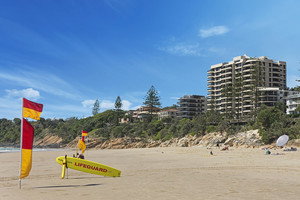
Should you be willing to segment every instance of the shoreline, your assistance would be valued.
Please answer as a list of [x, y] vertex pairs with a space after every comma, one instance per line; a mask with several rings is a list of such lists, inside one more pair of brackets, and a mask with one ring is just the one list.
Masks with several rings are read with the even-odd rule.
[[[33, 148], [33, 152], [49, 151], [72, 151], [72, 149], [68, 148], [47, 148], [40, 147], [36, 148]], [[20, 152], [20, 147], [0, 147], [0, 153], [7, 153]]]

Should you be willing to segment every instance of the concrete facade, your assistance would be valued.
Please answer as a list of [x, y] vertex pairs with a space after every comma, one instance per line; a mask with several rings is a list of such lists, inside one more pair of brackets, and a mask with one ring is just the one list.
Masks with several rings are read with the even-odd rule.
[[179, 112], [178, 117], [183, 118], [185, 118], [192, 119], [194, 116], [205, 113], [207, 109], [207, 100], [205, 96], [195, 95], [184, 95], [184, 96], [180, 98], [178, 103], [179, 105]]
[[175, 109], [170, 109], [168, 110], [163, 110], [159, 112], [158, 113], [158, 117], [160, 121], [161, 119], [167, 117], [176, 118], [178, 116], [179, 110]]
[[251, 111], [263, 104], [269, 105], [270, 106], [275, 105], [278, 100], [277, 92], [286, 90], [286, 62], [282, 61], [274, 61], [264, 56], [252, 58], [246, 55], [233, 58], [233, 61], [212, 65], [208, 73], [208, 110], [214, 110], [218, 111], [222, 114], [230, 113], [234, 113], [239, 117], [250, 114]]

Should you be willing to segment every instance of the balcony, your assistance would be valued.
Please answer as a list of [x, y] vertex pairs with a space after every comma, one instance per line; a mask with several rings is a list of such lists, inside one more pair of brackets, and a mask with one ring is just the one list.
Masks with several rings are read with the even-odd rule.
[[179, 103], [180, 107], [183, 108], [195, 108], [200, 107], [195, 104], [187, 104]]
[[223, 74], [225, 75], [232, 74], [232, 73], [231, 69], [230, 71], [225, 71]]
[[184, 108], [184, 109], [180, 107], [180, 112], [196, 112], [198, 110], [194, 109], [188, 109]]
[[243, 102], [246, 103], [251, 103], [253, 101], [250, 99], [243, 99]]

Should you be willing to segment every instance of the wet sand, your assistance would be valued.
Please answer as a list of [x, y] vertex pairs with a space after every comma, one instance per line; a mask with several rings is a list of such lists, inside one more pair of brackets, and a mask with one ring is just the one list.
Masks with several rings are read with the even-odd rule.
[[[294, 152], [284, 152], [280, 150], [272, 150], [272, 153], [281, 153], [285, 155], [265, 155], [264, 151], [259, 149], [231, 149], [227, 151], [221, 151], [216, 148], [209, 150], [201, 147], [175, 148], [167, 148], [135, 149], [109, 150], [88, 150], [85, 155], [86, 159], [108, 165], [121, 170], [121, 177], [112, 178], [89, 174], [69, 169], [68, 174], [68, 179], [60, 179], [62, 165], [56, 164], [55, 158], [67, 154], [72, 157], [73, 151], [63, 151], [33, 152], [33, 166], [29, 177], [22, 179], [22, 189], [18, 189], [19, 153], [0, 153], [0, 200], [51, 200], [70, 199], [74, 200], [85, 199], [104, 199], [108, 200], [119, 199], [125, 200], [142, 199], [170, 200], [179, 199], [195, 200], [202, 199], [231, 199], [255, 199], [278, 200], [286, 199], [293, 200], [300, 199], [300, 151]], [[212, 150], [214, 155], [208, 154]]]

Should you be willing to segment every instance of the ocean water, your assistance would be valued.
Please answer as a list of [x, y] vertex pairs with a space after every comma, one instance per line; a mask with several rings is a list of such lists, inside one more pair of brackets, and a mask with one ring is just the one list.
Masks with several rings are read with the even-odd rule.
[[[4, 153], [19, 152], [20, 150], [20, 148], [6, 147], [0, 147], [0, 153]], [[41, 151], [65, 151], [66, 149], [50, 148], [33, 148], [34, 153], [36, 151], [40, 152]]]
[[0, 153], [7, 153], [12, 152], [16, 152], [20, 150], [20, 148], [6, 147], [0, 147]]

